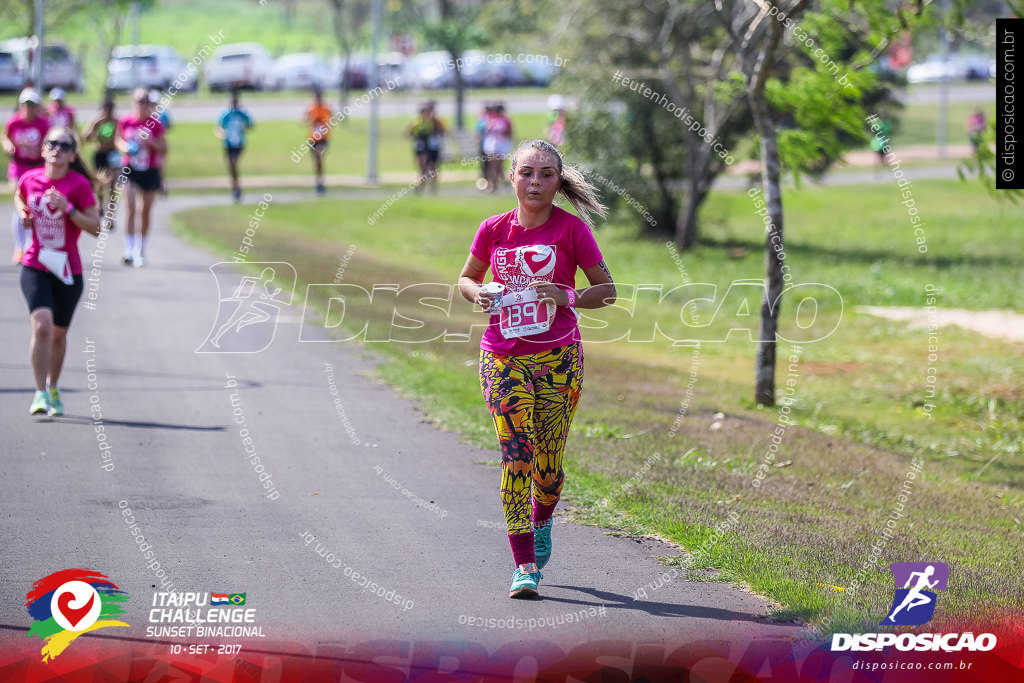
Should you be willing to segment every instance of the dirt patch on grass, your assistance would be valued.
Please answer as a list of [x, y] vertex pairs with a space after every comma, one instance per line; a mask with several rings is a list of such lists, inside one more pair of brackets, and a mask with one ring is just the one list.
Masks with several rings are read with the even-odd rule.
[[909, 322], [912, 328], [926, 328], [929, 324], [929, 319], [932, 315], [939, 326], [953, 325], [994, 338], [1024, 343], [1024, 314], [1019, 314], [1008, 311], [993, 310], [983, 311], [971, 311], [960, 309], [937, 309], [933, 314], [921, 308], [909, 307], [888, 307], [862, 306], [855, 309], [860, 312], [890, 320]]

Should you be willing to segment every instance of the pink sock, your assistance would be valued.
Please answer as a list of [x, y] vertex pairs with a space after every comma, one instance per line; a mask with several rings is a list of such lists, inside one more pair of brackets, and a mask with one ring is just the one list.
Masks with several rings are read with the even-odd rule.
[[517, 567], [524, 564], [535, 563], [534, 532], [531, 531], [526, 533], [508, 534], [514, 561]]
[[539, 528], [551, 523], [553, 513], [557, 505], [557, 501], [549, 505], [545, 505], [538, 502], [535, 498], [532, 500], [533, 518], [533, 524], [534, 528]]

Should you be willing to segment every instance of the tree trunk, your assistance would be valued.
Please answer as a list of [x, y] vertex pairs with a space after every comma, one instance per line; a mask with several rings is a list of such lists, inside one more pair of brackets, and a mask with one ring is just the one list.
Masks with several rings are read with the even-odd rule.
[[755, 362], [755, 400], [759, 405], [770, 406], [775, 405], [775, 377], [777, 324], [783, 285], [782, 259], [783, 239], [783, 212], [780, 182], [781, 168], [775, 126], [762, 91], [749, 97], [755, 125], [761, 138], [762, 182], [765, 202], [771, 222], [767, 230], [765, 245], [765, 258], [766, 268], [765, 291], [761, 309], [760, 330]]

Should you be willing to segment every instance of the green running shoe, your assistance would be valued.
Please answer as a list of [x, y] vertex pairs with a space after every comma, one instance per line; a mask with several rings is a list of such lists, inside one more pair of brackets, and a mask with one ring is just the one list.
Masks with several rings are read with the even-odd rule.
[[64, 415], [64, 405], [62, 401], [60, 392], [58, 388], [52, 387], [49, 391], [49, 406], [48, 415], [53, 416], [60, 416]]
[[535, 547], [535, 556], [538, 569], [541, 569], [549, 562], [552, 550], [551, 531], [552, 524], [550, 522], [542, 527], [534, 527]]
[[39, 414], [46, 414], [50, 408], [49, 396], [46, 391], [37, 391], [33, 400], [30, 406], [30, 414], [34, 415]]
[[[522, 599], [535, 597], [539, 594], [537, 590], [539, 580], [543, 577], [540, 571], [535, 569], [537, 569], [536, 564], [525, 564], [516, 568], [513, 574], [509, 597], [516, 599]], [[531, 572], [530, 569], [537, 570]]]

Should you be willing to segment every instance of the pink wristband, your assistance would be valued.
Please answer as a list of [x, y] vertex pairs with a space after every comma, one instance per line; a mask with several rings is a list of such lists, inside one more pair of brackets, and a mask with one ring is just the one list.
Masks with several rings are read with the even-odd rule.
[[576, 294], [575, 290], [570, 288], [571, 289], [567, 289], [568, 302], [567, 307], [574, 308], [576, 303]]

